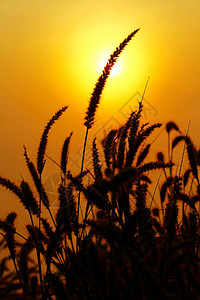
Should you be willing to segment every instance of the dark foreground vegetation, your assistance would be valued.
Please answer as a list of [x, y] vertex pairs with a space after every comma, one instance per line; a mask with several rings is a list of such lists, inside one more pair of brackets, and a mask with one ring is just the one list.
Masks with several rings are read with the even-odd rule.
[[[93, 170], [84, 170], [84, 159], [88, 133], [93, 124], [96, 111], [105, 83], [118, 56], [137, 31], [135, 31], [126, 38], [113, 53], [103, 71], [93, 91], [85, 118], [86, 133], [80, 173], [75, 175], [67, 168], [71, 133], [64, 142], [60, 158], [61, 183], [58, 187], [59, 206], [55, 217], [51, 210], [51, 204], [43, 184], [42, 175], [45, 164], [45, 154], [49, 132], [52, 126], [61, 116], [68, 107], [61, 108], [47, 124], [42, 135], [37, 154], [37, 161], [35, 165], [24, 147], [24, 156], [36, 190], [31, 190], [31, 185], [23, 178], [18, 186], [9, 179], [0, 177], [0, 185], [8, 189], [18, 197], [30, 218], [30, 223], [26, 225], [27, 235], [21, 236], [15, 226], [16, 212], [11, 212], [4, 220], [0, 220], [0, 232], [1, 236], [0, 249], [1, 253], [6, 253], [4, 249], [9, 248], [9, 254], [1, 255], [0, 268], [0, 299], [146, 299], [200, 299], [199, 250], [199, 214], [200, 192], [198, 169], [200, 162], [200, 151], [196, 150], [188, 134], [183, 135], [173, 121], [165, 124], [169, 142], [168, 157], [166, 162], [163, 153], [157, 152], [157, 161], [145, 162], [150, 149], [149, 136], [162, 125], [158, 124], [141, 124], [141, 117], [143, 106], [143, 98], [139, 104], [138, 110], [133, 112], [123, 126], [109, 132], [102, 142], [101, 150], [94, 139], [92, 145]], [[160, 198], [156, 200], [159, 205], [155, 207], [155, 194], [151, 195], [148, 193], [152, 178], [156, 169], [163, 170], [165, 177], [164, 183], [157, 183], [156, 188], [160, 186]], [[174, 150], [179, 143], [183, 143], [178, 167], [173, 161]], [[177, 131], [177, 136], [170, 142], [170, 131]], [[103, 152], [105, 161], [100, 161], [99, 150]], [[87, 175], [91, 177], [91, 184], [85, 184]], [[10, 272], [11, 261], [15, 270]]]

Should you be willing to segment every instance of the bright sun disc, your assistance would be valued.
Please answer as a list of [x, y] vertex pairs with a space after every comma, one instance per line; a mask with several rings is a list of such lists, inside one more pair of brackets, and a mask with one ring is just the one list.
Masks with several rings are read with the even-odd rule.
[[[121, 70], [121, 66], [119, 62], [117, 61], [112, 68], [110, 75], [110, 76], [114, 76], [118, 75]], [[99, 72], [101, 72], [104, 68], [107, 62], [105, 59], [102, 59], [99, 64]]]

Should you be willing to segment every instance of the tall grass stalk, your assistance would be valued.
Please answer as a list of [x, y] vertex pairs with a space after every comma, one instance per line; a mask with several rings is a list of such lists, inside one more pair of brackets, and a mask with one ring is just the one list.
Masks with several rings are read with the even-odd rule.
[[[97, 108], [99, 104], [100, 98], [106, 82], [114, 65], [117, 60], [117, 59], [125, 47], [139, 30], [140, 29], [138, 29], [133, 32], [125, 39], [123, 41], [115, 50], [110, 56], [107, 63], [102, 72], [96, 84], [90, 99], [89, 105], [85, 116], [85, 121], [84, 125], [86, 126], [86, 130], [83, 149], [81, 166], [81, 170], [80, 174], [82, 175], [84, 164], [85, 154], [89, 129], [91, 128], [94, 122], [94, 119]], [[80, 192], [79, 190], [78, 199], [78, 221], [79, 223], [80, 202]], [[89, 207], [89, 203], [87, 201], [84, 220], [88, 219], [87, 218], [88, 211]], [[77, 248], [78, 250], [79, 237], [77, 237]]]

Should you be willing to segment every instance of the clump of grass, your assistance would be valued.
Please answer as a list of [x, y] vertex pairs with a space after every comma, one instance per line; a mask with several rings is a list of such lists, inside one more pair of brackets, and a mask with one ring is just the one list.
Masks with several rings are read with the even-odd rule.
[[[84, 124], [86, 127], [86, 132], [84, 142], [82, 158], [81, 169], [80, 173], [82, 174], [83, 170], [85, 155], [88, 133], [89, 129], [93, 126], [96, 111], [99, 104], [101, 95], [105, 86], [107, 80], [114, 65], [117, 60], [117, 59], [124, 49], [134, 36], [139, 30], [140, 29], [138, 29], [129, 34], [123, 41], [115, 50], [110, 56], [107, 63], [102, 72], [102, 73], [98, 79], [97, 83], [96, 83], [90, 99], [88, 108], [85, 115], [85, 120]], [[80, 200], [80, 193], [79, 191], [78, 200], [78, 218], [79, 220]], [[85, 213], [85, 218], [87, 217], [89, 204], [87, 202]], [[77, 248], [78, 246], [79, 241], [77, 238]]]
[[[15, 268], [15, 276], [11, 273], [9, 278], [13, 278], [12, 290], [23, 299], [167, 299], [200, 299], [199, 248], [199, 212], [200, 194], [199, 179], [200, 151], [196, 149], [188, 134], [183, 135], [176, 124], [172, 121], [166, 124], [166, 131], [168, 138], [168, 162], [162, 152], [158, 152], [156, 161], [145, 162], [152, 147], [148, 140], [155, 130], [159, 130], [162, 125], [158, 123], [151, 125], [142, 123], [141, 115], [143, 107], [142, 98], [137, 110], [132, 112], [123, 126], [109, 131], [100, 146], [94, 138], [92, 144], [92, 170], [84, 170], [84, 160], [88, 131], [93, 124], [100, 97], [111, 69], [120, 53], [138, 30], [136, 30], [126, 38], [112, 54], [93, 91], [85, 118], [86, 134], [80, 172], [76, 177], [67, 167], [67, 161], [70, 154], [69, 147], [72, 137], [72, 132], [63, 143], [59, 167], [61, 171], [61, 182], [58, 187], [58, 198], [59, 206], [54, 216], [51, 212], [51, 205], [42, 182], [42, 174], [45, 164], [45, 153], [50, 129], [68, 107], [61, 108], [48, 122], [42, 134], [37, 154], [37, 166], [32, 162], [24, 147], [24, 157], [38, 194], [34, 194], [29, 183], [23, 179], [19, 186], [6, 178], [0, 177], [0, 185], [15, 194], [29, 214], [30, 222], [26, 225], [27, 237], [22, 236], [15, 227], [14, 223], [17, 216], [13, 211], [4, 220], [0, 220], [0, 233], [3, 239], [0, 246], [6, 244]], [[157, 170], [163, 170], [166, 179], [160, 188], [160, 207], [154, 207], [154, 197], [149, 192], [151, 176]], [[8, 282], [3, 275], [0, 281], [0, 295], [2, 299], [12, 299], [13, 294], [7, 289]], [[180, 142], [184, 143], [181, 163], [176, 172], [173, 154]], [[186, 151], [189, 168], [183, 172], [183, 161]], [[80, 205], [82, 201], [86, 202], [85, 212], [80, 219]], [[0, 261], [0, 273], [4, 274], [5, 264], [8, 258]], [[36, 252], [37, 262], [30, 259], [30, 255], [34, 249]], [[91, 176], [93, 182], [86, 184], [84, 180], [85, 176]], [[50, 214], [44, 218], [41, 214], [45, 208]], [[171, 141], [172, 130], [179, 134]], [[24, 241], [17, 244], [16, 236]], [[103, 154], [103, 160], [100, 159], [100, 150]], [[6, 296], [3, 288], [10, 292]], [[78, 191], [79, 197], [75, 196]]]

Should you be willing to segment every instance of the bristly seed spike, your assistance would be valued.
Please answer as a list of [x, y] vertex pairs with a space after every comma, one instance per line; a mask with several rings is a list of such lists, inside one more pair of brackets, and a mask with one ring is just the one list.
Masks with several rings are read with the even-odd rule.
[[69, 106], [64, 106], [64, 107], [57, 111], [56, 113], [50, 120], [47, 124], [43, 132], [40, 142], [37, 155], [37, 169], [39, 174], [41, 174], [43, 170], [45, 162], [44, 159], [45, 152], [47, 144], [48, 139], [48, 135], [50, 130], [52, 126], [55, 122], [55, 121], [59, 119], [63, 113], [68, 107]]
[[117, 60], [118, 57], [121, 53], [125, 47], [136, 33], [140, 30], [138, 29], [137, 29], [129, 35], [128, 36], [115, 50], [110, 56], [110, 57], [101, 74], [96, 84], [91, 96], [88, 108], [86, 113], [84, 126], [85, 125], [89, 130], [91, 128], [94, 122], [95, 115], [100, 99], [102, 92], [105, 86], [106, 81], [109, 76], [112, 69], [112, 68]]

